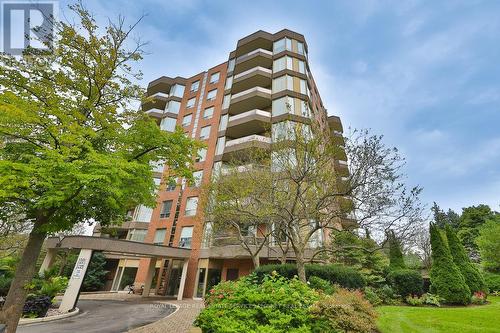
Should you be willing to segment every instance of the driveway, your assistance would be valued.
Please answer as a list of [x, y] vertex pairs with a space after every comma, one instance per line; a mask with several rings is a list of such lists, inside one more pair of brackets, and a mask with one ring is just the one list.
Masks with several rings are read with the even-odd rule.
[[81, 310], [79, 314], [75, 316], [51, 322], [27, 325], [18, 327], [17, 333], [56, 333], [81, 332], [89, 333], [93, 332], [98, 333], [120, 333], [154, 322], [167, 316], [175, 311], [175, 308], [167, 304], [152, 303], [151, 301], [137, 299], [131, 300], [81, 300], [78, 301], [77, 307]]

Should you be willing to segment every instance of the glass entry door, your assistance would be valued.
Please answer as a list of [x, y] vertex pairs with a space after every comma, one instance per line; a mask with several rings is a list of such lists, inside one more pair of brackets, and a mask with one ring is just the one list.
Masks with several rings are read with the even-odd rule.
[[180, 285], [182, 271], [183, 261], [181, 260], [172, 260], [169, 275], [167, 287], [167, 291], [166, 295], [169, 296], [177, 297]]

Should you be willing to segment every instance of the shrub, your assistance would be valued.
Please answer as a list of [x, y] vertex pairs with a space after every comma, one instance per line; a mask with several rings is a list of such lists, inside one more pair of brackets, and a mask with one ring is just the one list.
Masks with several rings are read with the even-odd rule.
[[399, 302], [399, 298], [396, 294], [393, 288], [388, 285], [385, 285], [378, 289], [375, 289], [375, 291], [381, 300], [382, 304], [391, 305], [398, 304]]
[[490, 293], [496, 293], [500, 292], [500, 274], [498, 274], [487, 272], [483, 272], [484, 277], [486, 285], [489, 290]]
[[46, 295], [50, 297], [51, 299], [53, 298], [59, 293], [63, 292], [66, 288], [68, 284], [68, 279], [67, 277], [59, 276], [55, 276], [57, 277], [53, 277], [48, 280], [44, 280], [42, 283], [40, 290], [38, 292], [39, 295]]
[[413, 306], [419, 306], [424, 304], [424, 299], [418, 296], [414, 296], [410, 295], [405, 298], [405, 301], [408, 305]]
[[[321, 326], [323, 332], [336, 332], [340, 331], [345, 332], [368, 333], [373, 332], [376, 328], [376, 314], [370, 303], [365, 299], [360, 291], [351, 291], [343, 289], [339, 289], [334, 295], [328, 296], [320, 300], [312, 307], [311, 312], [318, 323], [316, 325]], [[325, 329], [326, 325], [329, 329]]]
[[387, 279], [391, 284], [397, 293], [403, 297], [410, 295], [416, 295], [420, 296], [422, 294], [423, 286], [423, 279], [420, 273], [416, 271], [407, 269], [400, 269], [392, 271], [388, 274]]
[[[355, 289], [359, 289], [364, 287], [366, 283], [361, 273], [352, 268], [341, 265], [337, 265], [329, 264], [331, 265], [305, 264], [306, 276], [308, 279], [313, 276], [315, 276], [330, 282], [332, 284], [337, 284], [344, 288]], [[291, 279], [297, 274], [297, 270], [295, 264], [274, 264], [270, 265], [265, 265], [258, 267], [254, 272], [260, 282], [266, 275], [270, 275], [274, 270], [280, 275], [289, 279]]]
[[373, 306], [377, 306], [382, 304], [383, 302], [381, 298], [379, 296], [374, 288], [370, 287], [365, 287], [364, 290], [364, 296]]
[[486, 302], [486, 295], [484, 292], [478, 291], [474, 293], [471, 299], [471, 303], [474, 304], [479, 304], [477, 305], [485, 304]]
[[336, 290], [335, 286], [334, 286], [328, 281], [321, 278], [315, 276], [311, 276], [308, 281], [309, 287], [310, 287], [318, 291], [324, 292], [324, 293], [329, 295], [333, 294]]
[[312, 325], [313, 318], [309, 311], [309, 307], [319, 300], [319, 294], [297, 279], [287, 279], [276, 274], [264, 276], [261, 284], [257, 283], [255, 276], [251, 275], [235, 281], [222, 282], [209, 291], [206, 301], [206, 307], [199, 315], [194, 324], [201, 328], [204, 333], [227, 332], [307, 332]]
[[442, 300], [438, 295], [436, 295], [429, 293], [425, 293], [421, 298], [423, 299], [423, 303], [427, 305], [435, 306], [439, 307]]
[[24, 305], [23, 310], [23, 316], [28, 317], [45, 317], [46, 314], [51, 304], [51, 297], [44, 295], [38, 295], [30, 294], [27, 298]]
[[431, 224], [430, 227], [430, 233], [432, 252], [432, 262], [433, 262], [430, 273], [431, 281], [431, 286], [430, 291], [443, 298], [446, 303], [455, 304], [469, 304], [471, 295], [470, 290], [465, 281], [458, 268], [454, 263], [448, 246], [440, 231], [435, 225]]
[[8, 292], [13, 278], [9, 276], [7, 276], [3, 275], [5, 276], [0, 276], [0, 296], [6, 296]]
[[472, 293], [479, 291], [483, 291], [483, 292], [487, 290], [486, 284], [483, 277], [477, 268], [473, 266], [473, 265], [464, 247], [458, 238], [454, 230], [448, 225], [447, 225], [445, 229], [449, 248], [453, 258], [453, 261], [460, 271], [464, 278], [467, 285]]
[[406, 268], [400, 242], [399, 242], [394, 234], [394, 232], [390, 232], [388, 236], [389, 238], [389, 257], [390, 263], [389, 268], [392, 270], [397, 269], [401, 269]]

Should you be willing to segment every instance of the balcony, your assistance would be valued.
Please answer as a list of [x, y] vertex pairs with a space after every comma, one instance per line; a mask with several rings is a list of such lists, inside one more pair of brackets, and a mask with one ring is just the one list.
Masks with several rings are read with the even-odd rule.
[[234, 115], [229, 117], [227, 126], [226, 130], [226, 134], [228, 137], [239, 138], [255, 134], [263, 133], [270, 128], [271, 117], [271, 113], [267, 111], [256, 109]]
[[[331, 132], [338, 132], [342, 133], [343, 131], [343, 127], [340, 118], [336, 116], [329, 116], [327, 119], [328, 124]], [[333, 133], [332, 134], [333, 136]]]
[[223, 161], [228, 161], [236, 157], [239, 159], [244, 161], [248, 154], [246, 153], [253, 149], [269, 149], [271, 144], [271, 138], [269, 137], [254, 134], [236, 139], [231, 140], [226, 142], [224, 152], [222, 158]]
[[257, 66], [245, 71], [238, 74], [234, 76], [231, 91], [232, 95], [241, 92], [257, 86], [264, 87], [270, 87], [272, 83], [272, 70], [264, 67]]
[[160, 109], [164, 110], [168, 100], [169, 96], [167, 93], [161, 92], [157, 92], [153, 94], [148, 96], [148, 101], [147, 101], [142, 105], [142, 109], [144, 110], [148, 110], [154, 108]]
[[245, 54], [240, 56], [236, 59], [235, 66], [233, 73], [235, 75], [246, 71], [252, 68], [260, 66], [266, 68], [272, 68], [272, 64], [273, 60], [272, 58], [273, 54], [272, 52], [262, 48], [258, 48], [251, 51]]
[[146, 111], [146, 113], [152, 117], [157, 118], [162, 118], [164, 113], [164, 109], [153, 108]]
[[236, 94], [232, 95], [229, 108], [229, 114], [232, 115], [242, 113], [249, 110], [258, 109], [266, 109], [271, 107], [271, 95], [272, 93], [270, 89], [265, 88], [257, 86], [246, 90]]

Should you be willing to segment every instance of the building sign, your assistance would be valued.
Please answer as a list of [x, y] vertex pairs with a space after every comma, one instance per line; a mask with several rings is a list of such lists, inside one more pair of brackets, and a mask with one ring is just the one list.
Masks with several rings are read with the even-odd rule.
[[82, 277], [82, 273], [84, 270], [86, 263], [87, 259], [85, 258], [78, 258], [78, 260], [75, 266], [72, 277], [74, 279], [79, 279]]

